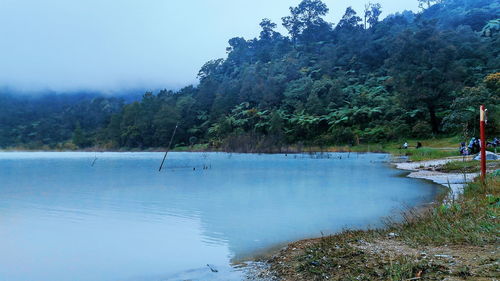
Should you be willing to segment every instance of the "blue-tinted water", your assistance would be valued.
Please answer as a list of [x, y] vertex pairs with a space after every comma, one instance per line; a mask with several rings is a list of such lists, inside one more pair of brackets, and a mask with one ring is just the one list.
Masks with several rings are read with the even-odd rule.
[[[169, 153], [165, 170], [157, 172], [163, 153], [0, 153], [0, 281], [38, 281], [175, 280], [241, 280], [243, 272], [231, 266], [234, 262], [270, 248], [292, 241], [332, 233], [348, 227], [361, 228], [380, 225], [383, 217], [393, 215], [403, 208], [432, 201], [439, 191], [438, 187], [421, 181], [400, 177], [400, 172], [389, 167], [387, 155], [379, 154], [335, 154], [330, 154], [328, 158], [314, 159], [307, 155], [253, 155], [210, 153]], [[219, 272], [213, 274], [207, 264], [213, 265]]]

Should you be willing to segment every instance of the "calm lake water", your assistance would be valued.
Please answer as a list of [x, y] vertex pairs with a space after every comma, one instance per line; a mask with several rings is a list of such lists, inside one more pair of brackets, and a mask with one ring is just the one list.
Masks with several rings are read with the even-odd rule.
[[[346, 228], [361, 228], [379, 226], [383, 218], [395, 214], [403, 208], [431, 202], [442, 189], [436, 186], [422, 181], [400, 177], [401, 173], [388, 165], [389, 156], [381, 154], [328, 154], [321, 157], [306, 155], [254, 155], [211, 153], [169, 153], [165, 170], [157, 172], [163, 153], [12, 153], [0, 153], [0, 281], [56, 281], [215, 280], [242, 280], [244, 271], [234, 264], [256, 254], [291, 241], [333, 233]], [[213, 274], [207, 264], [219, 271]]]

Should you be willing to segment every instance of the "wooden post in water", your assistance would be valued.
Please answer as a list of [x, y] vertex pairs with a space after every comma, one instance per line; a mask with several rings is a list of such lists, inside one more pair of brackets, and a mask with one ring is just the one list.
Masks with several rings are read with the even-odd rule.
[[175, 127], [170, 140], [166, 151], [164, 155], [163, 159], [159, 168], [159, 172], [161, 172], [162, 169], [168, 153], [174, 138], [177, 129], [178, 127], [179, 123], [178, 121]]
[[481, 105], [480, 110], [480, 131], [481, 151], [481, 180], [484, 182], [486, 178], [486, 137], [485, 132], [486, 114], [486, 110], [484, 105]]

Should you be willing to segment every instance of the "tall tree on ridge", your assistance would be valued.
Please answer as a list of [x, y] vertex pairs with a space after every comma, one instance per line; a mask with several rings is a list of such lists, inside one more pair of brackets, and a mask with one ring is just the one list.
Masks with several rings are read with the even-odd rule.
[[362, 20], [357, 14], [355, 10], [351, 7], [348, 7], [345, 12], [345, 13], [342, 18], [339, 22], [337, 26], [337, 28], [345, 28], [351, 30], [355, 28], [359, 27], [359, 24]]
[[370, 27], [372, 27], [376, 25], [379, 21], [379, 18], [382, 12], [381, 8], [381, 4], [377, 3], [373, 4], [371, 4], [371, 11], [369, 19], [368, 17], [368, 22], [370, 25]]
[[296, 7], [290, 7], [290, 11], [291, 15], [282, 18], [283, 22], [283, 26], [288, 30], [292, 38], [292, 42], [295, 44], [298, 38], [305, 30], [326, 25], [328, 24], [321, 18], [326, 15], [329, 10], [327, 6], [320, 0], [304, 0]]
[[381, 5], [378, 3], [373, 4], [375, 3], [368, 2], [365, 6], [364, 15], [364, 29], [368, 29], [368, 24], [371, 28], [372, 27], [379, 21], [379, 18], [382, 12], [381, 9]]
[[273, 39], [273, 38], [276, 33], [274, 30], [277, 26], [277, 25], [270, 20], [266, 18], [264, 19], [263, 19], [259, 25], [261, 26], [262, 30], [260, 33], [260, 39], [263, 40], [269, 40]]

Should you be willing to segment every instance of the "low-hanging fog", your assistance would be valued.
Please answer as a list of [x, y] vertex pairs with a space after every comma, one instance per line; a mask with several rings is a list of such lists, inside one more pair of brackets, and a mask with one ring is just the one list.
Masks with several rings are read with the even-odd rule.
[[[186, 0], [182, 1], [156, 0], [141, 1], [123, 0], [118, 1], [102, 0], [22, 0], [0, 0], [0, 74], [0, 87], [23, 92], [51, 91], [66, 92], [83, 90], [113, 93], [126, 89], [143, 89], [176, 88], [195, 83], [198, 70], [208, 60], [224, 57], [228, 39], [243, 35], [246, 39], [258, 36], [260, 28], [258, 24], [262, 18], [269, 18], [281, 26], [281, 17], [288, 15], [288, 6], [296, 6], [300, 0], [256, 0], [250, 1], [236, 0]], [[324, 0], [330, 9], [327, 21], [336, 23], [349, 5], [358, 12], [362, 13], [364, 5], [368, 0]], [[417, 0], [379, 0], [384, 12], [382, 16], [405, 10], [417, 10]], [[279, 32], [285, 33], [282, 27]]]

